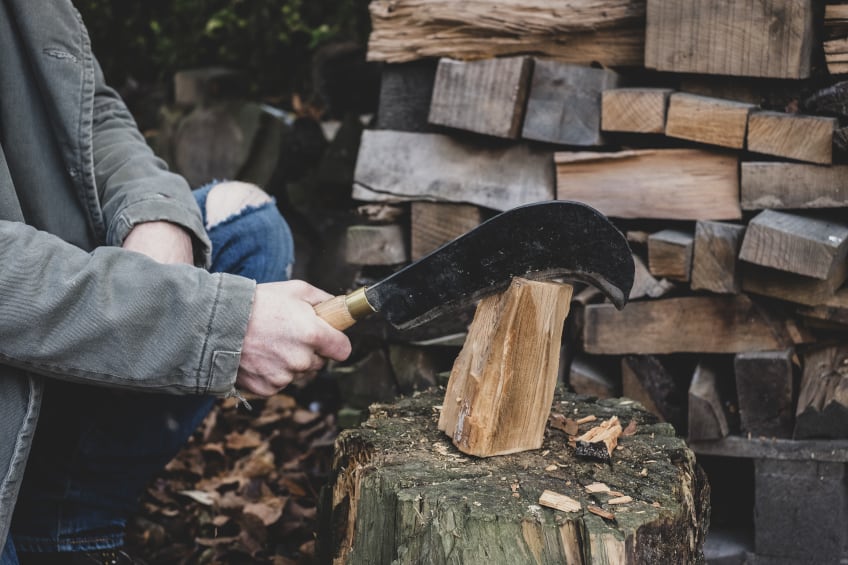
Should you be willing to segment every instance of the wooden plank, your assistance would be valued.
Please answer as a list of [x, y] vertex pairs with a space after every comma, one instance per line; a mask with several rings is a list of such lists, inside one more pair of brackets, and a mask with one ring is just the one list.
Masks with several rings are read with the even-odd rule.
[[485, 0], [470, 0], [462, 2], [447, 0], [374, 0], [369, 5], [372, 28], [369, 38], [368, 58], [375, 61], [402, 62], [425, 58], [446, 57], [464, 60], [481, 59], [528, 54], [578, 64], [600, 63], [605, 66], [641, 66], [644, 59], [644, 28], [645, 0], [578, 0], [562, 4], [552, 4], [545, 0], [506, 0], [495, 3]]
[[601, 130], [606, 131], [640, 133], [664, 133], [668, 106], [668, 99], [673, 91], [669, 89], [657, 88], [618, 88], [620, 89], [605, 90], [602, 94], [602, 111]]
[[453, 366], [439, 420], [439, 429], [445, 432], [460, 451], [480, 457], [506, 454], [539, 448], [542, 443], [557, 380], [563, 324], [568, 312], [573, 288], [569, 285], [516, 278], [505, 292], [482, 299], [479, 303], [464, 346]]
[[719, 388], [719, 376], [714, 368], [704, 363], [699, 363], [694, 373], [688, 392], [688, 422], [687, 433], [689, 441], [717, 440], [727, 436], [729, 432], [729, 426], [722, 397]]
[[814, 42], [814, 11], [813, 0], [771, 0], [767, 2], [740, 2], [733, 0], [717, 0], [706, 2], [699, 0], [648, 0], [645, 54], [645, 67], [662, 71], [725, 75], [798, 79], [809, 77], [811, 70], [812, 50]]
[[365, 130], [363, 134], [356, 166], [352, 197], [357, 200], [387, 202], [423, 200], [451, 202], [464, 202], [498, 210], [506, 210], [520, 205], [554, 198], [554, 174], [551, 152], [523, 144], [485, 146], [444, 135]]
[[437, 69], [428, 119], [430, 123], [506, 138], [517, 138], [520, 134], [533, 60], [525, 57], [510, 58], [465, 62], [448, 59], [440, 59]]
[[848, 345], [833, 345], [821, 347], [804, 353], [804, 367], [796, 413], [794, 437], [799, 439], [812, 438], [848, 438]]
[[830, 462], [848, 463], [848, 440], [800, 440], [773, 438], [744, 437], [730, 435], [722, 440], [714, 441], [690, 441], [689, 446], [696, 454], [703, 455], [751, 459], [759, 459]]
[[848, 73], [848, 38], [840, 38], [825, 41], [823, 44], [826, 64], [830, 74], [837, 75]]
[[395, 265], [407, 262], [409, 258], [405, 238], [405, 231], [398, 224], [390, 224], [386, 225], [360, 225], [350, 226], [347, 231], [345, 253], [346, 261], [351, 264], [368, 265]]
[[534, 66], [522, 133], [522, 138], [559, 144], [577, 146], [595, 146], [604, 144], [600, 129], [601, 115], [601, 92], [618, 85], [619, 75], [611, 70], [536, 59]]
[[694, 242], [691, 284], [692, 290], [706, 290], [717, 293], [738, 294], [741, 289], [741, 277], [737, 259], [746, 227], [739, 225], [708, 221], [698, 221], [696, 225]]
[[583, 201], [609, 216], [623, 218], [646, 218], [692, 220], [732, 220], [741, 218], [738, 195], [738, 156], [730, 154], [694, 149], [657, 149], [627, 151], [612, 153], [580, 152], [557, 152], [555, 156], [558, 199]]
[[777, 162], [744, 162], [741, 166], [741, 205], [743, 210], [778, 209], [808, 209], [848, 207], [848, 166], [844, 165], [825, 166], [799, 163]]
[[815, 305], [797, 308], [797, 311], [800, 315], [818, 320], [835, 323], [836, 324], [848, 325], [848, 288], [844, 288], [837, 292], [831, 297], [821, 301]]
[[744, 149], [749, 112], [756, 106], [739, 102], [684, 93], [674, 93], [670, 98], [665, 134], [671, 137], [736, 149]]
[[776, 351], [743, 352], [736, 355], [734, 365], [742, 431], [755, 436], [774, 437], [791, 437], [794, 423], [793, 412], [793, 382], [792, 349]]
[[837, 291], [848, 276], [848, 263], [843, 261], [827, 279], [823, 280], [746, 263], [741, 264], [742, 282], [742, 291], [749, 293], [756, 294], [814, 307], [826, 304], [834, 298]]
[[428, 254], [435, 249], [472, 229], [482, 222], [483, 218], [482, 210], [478, 206], [459, 204], [420, 202], [413, 202], [411, 206], [411, 260], [416, 260]]
[[700, 296], [673, 298], [631, 303], [620, 312], [611, 304], [586, 305], [583, 338], [584, 349], [587, 353], [608, 355], [623, 354], [665, 354], [681, 352], [730, 353], [775, 349], [783, 346], [773, 326], [745, 295], [732, 296]]
[[765, 209], [749, 222], [740, 252], [740, 259], [759, 265], [823, 280], [829, 279], [845, 260], [848, 249], [848, 225], [832, 222], [827, 220]]
[[814, 163], [828, 165], [832, 163], [833, 130], [839, 125], [835, 118], [816, 116], [806, 116], [774, 112], [755, 112], [750, 115], [748, 123], [747, 145], [748, 151]]
[[376, 129], [428, 133], [439, 129], [427, 122], [436, 74], [437, 61], [425, 60], [401, 64], [384, 64], [381, 73], [379, 104], [376, 119]]
[[690, 281], [694, 239], [693, 235], [679, 230], [669, 229], [652, 234], [648, 240], [648, 250], [649, 270], [654, 277], [666, 277], [673, 280], [686, 282]]

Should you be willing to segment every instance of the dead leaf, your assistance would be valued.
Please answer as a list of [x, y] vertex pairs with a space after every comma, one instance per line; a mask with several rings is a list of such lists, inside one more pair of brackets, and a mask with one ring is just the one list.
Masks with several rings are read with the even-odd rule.
[[267, 499], [261, 502], [248, 504], [244, 506], [242, 513], [254, 515], [261, 521], [263, 525], [268, 526], [272, 525], [280, 519], [283, 513], [284, 508], [288, 499], [284, 497], [279, 498], [273, 498]]

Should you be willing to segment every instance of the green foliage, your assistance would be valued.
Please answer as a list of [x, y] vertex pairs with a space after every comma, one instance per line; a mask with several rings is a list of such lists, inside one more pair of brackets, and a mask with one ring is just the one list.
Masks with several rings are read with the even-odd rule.
[[93, 48], [110, 82], [119, 86], [129, 77], [141, 82], [165, 81], [177, 70], [202, 66], [219, 65], [240, 69], [247, 74], [252, 92], [265, 95], [287, 93], [309, 83], [309, 61], [316, 48], [330, 41], [349, 40], [364, 44], [369, 28], [367, 8], [368, 0], [73, 0], [82, 15], [91, 35]]

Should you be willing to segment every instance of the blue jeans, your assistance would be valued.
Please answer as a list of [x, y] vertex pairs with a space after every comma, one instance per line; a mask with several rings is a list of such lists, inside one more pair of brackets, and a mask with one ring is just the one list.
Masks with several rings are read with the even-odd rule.
[[[138, 496], [151, 478], [173, 458], [211, 409], [215, 401], [214, 397], [132, 393], [51, 380], [46, 389], [39, 423], [12, 524], [12, 533], [0, 558], [0, 565], [18, 565], [15, 553], [77, 551], [114, 548], [123, 545], [126, 520], [136, 511]], [[272, 202], [244, 209], [211, 227], [207, 226], [206, 201], [211, 185], [194, 192], [202, 211], [212, 245], [212, 271], [237, 274], [263, 282], [286, 280], [294, 259], [292, 234]]]

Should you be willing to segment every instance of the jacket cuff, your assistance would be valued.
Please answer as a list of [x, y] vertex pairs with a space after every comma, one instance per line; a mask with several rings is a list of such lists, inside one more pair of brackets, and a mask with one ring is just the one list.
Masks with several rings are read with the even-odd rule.
[[256, 284], [253, 280], [238, 276], [225, 274], [216, 274], [220, 279], [208, 327], [208, 331], [203, 348], [204, 352], [197, 394], [226, 395], [234, 389], [244, 339], [253, 302]]
[[195, 267], [209, 268], [211, 261], [211, 244], [202, 222], [201, 214], [196, 207], [192, 208], [180, 203], [165, 195], [157, 194], [151, 194], [147, 198], [133, 202], [120, 210], [111, 224], [107, 234], [107, 245], [120, 247], [127, 236], [135, 225], [146, 222], [159, 221], [166, 221], [181, 226], [192, 235]]

